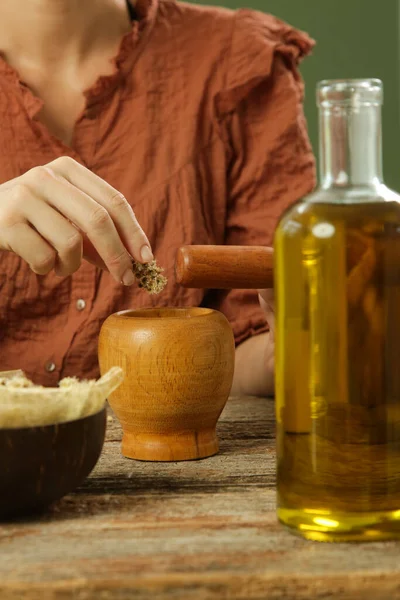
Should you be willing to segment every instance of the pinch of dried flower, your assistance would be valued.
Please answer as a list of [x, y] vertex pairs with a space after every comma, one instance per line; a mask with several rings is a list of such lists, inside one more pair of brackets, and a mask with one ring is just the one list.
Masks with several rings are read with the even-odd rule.
[[158, 266], [155, 260], [154, 260], [149, 263], [143, 264], [133, 260], [132, 265], [133, 271], [138, 281], [139, 287], [146, 290], [150, 294], [159, 294], [165, 287], [167, 283], [167, 278], [161, 273], [165, 270]]

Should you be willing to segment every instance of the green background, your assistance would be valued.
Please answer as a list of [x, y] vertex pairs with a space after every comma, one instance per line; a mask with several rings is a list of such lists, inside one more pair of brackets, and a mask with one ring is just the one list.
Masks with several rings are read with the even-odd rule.
[[316, 154], [318, 150], [317, 110], [315, 103], [315, 86], [320, 79], [359, 77], [363, 78], [376, 77], [383, 80], [385, 97], [383, 115], [384, 176], [386, 184], [400, 192], [400, 166], [398, 157], [399, 147], [398, 141], [400, 130], [400, 73], [399, 60], [400, 56], [399, 31], [400, 21], [399, 0], [250, 0], [219, 0], [212, 2], [196, 0], [198, 4], [216, 4], [230, 8], [253, 8], [270, 13], [307, 32], [316, 40], [317, 44], [312, 56], [306, 59], [301, 68], [306, 84], [306, 94], [305, 109], [311, 140]]

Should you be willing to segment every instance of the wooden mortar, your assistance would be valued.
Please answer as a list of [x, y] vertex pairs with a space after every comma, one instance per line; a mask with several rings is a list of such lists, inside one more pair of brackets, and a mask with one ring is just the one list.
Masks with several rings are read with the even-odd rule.
[[109, 402], [121, 424], [123, 429], [122, 453], [129, 458], [153, 461], [171, 461], [203, 458], [215, 454], [218, 450], [216, 424], [228, 398], [233, 380], [235, 350], [232, 330], [226, 318], [219, 312], [203, 308], [164, 308], [158, 309], [123, 311], [110, 316], [103, 324], [99, 340], [99, 358], [101, 373], [106, 372], [111, 365], [121, 366], [125, 373], [125, 379], [118, 389], [109, 396]]

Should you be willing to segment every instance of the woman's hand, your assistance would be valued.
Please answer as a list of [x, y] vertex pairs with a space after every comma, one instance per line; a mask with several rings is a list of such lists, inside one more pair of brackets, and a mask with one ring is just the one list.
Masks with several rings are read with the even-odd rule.
[[259, 290], [259, 297], [261, 306], [264, 310], [269, 328], [268, 339], [265, 349], [265, 366], [268, 373], [270, 373], [272, 378], [274, 373], [275, 336], [275, 314], [274, 291], [271, 289], [266, 289], [264, 290]]
[[83, 258], [103, 269], [108, 269], [116, 281], [130, 286], [134, 281], [131, 256], [140, 262], [150, 262], [153, 257], [149, 242], [137, 221], [133, 211], [123, 195], [99, 177], [69, 157], [62, 157], [44, 166], [36, 167], [19, 177], [0, 185], [0, 249], [14, 252], [26, 261], [35, 273], [43, 275], [53, 270], [60, 276], [70, 275], [78, 269]]
[[251, 337], [238, 346], [236, 350], [234, 379], [232, 389], [232, 395], [239, 395], [269, 396], [274, 394], [274, 353], [275, 329], [274, 306], [274, 295], [272, 290], [259, 290], [260, 303], [265, 312], [267, 321], [269, 326], [269, 332]]

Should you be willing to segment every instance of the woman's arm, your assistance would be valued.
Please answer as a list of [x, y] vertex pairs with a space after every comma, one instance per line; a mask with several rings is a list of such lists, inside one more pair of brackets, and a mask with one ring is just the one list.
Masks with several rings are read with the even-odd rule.
[[265, 313], [269, 328], [269, 332], [257, 335], [248, 339], [238, 346], [236, 350], [235, 367], [234, 377], [231, 395], [270, 396], [274, 394], [274, 340], [275, 334], [274, 303], [273, 290], [264, 290], [260, 292], [260, 303]]
[[274, 392], [274, 363], [273, 359], [274, 353], [274, 345], [271, 333], [270, 332], [251, 337], [236, 348], [236, 353], [234, 379], [231, 394], [233, 395], [271, 396]]

